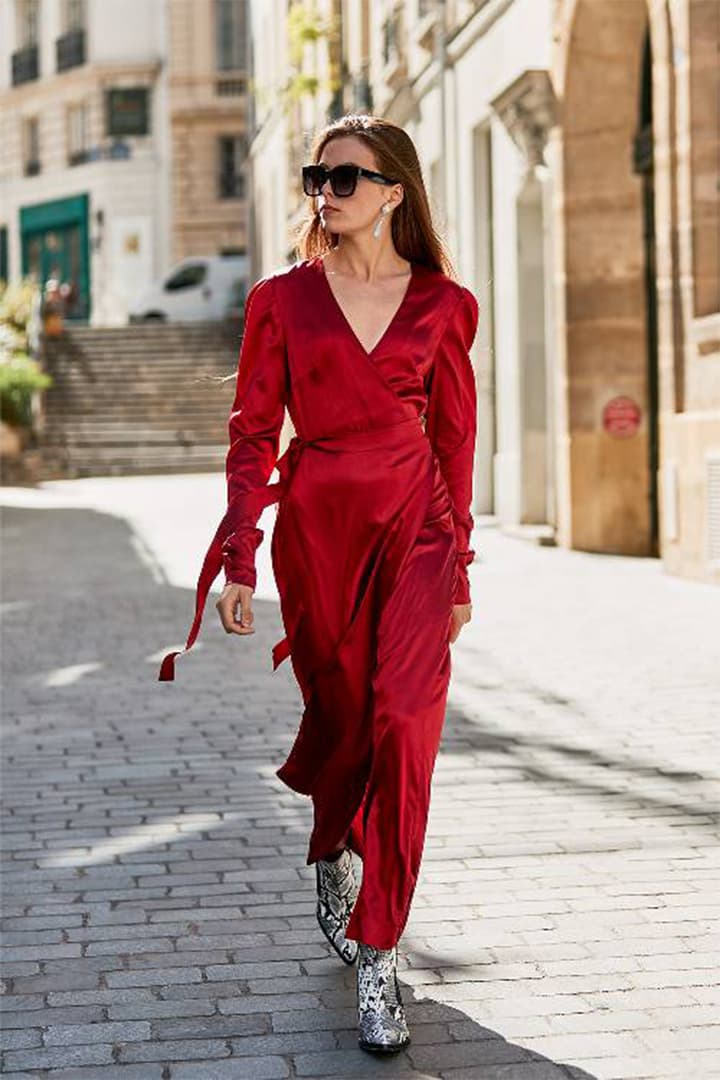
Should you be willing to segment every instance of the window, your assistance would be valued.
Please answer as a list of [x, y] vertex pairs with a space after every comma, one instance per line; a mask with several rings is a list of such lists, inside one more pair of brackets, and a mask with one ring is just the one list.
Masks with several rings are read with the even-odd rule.
[[197, 286], [202, 284], [205, 280], [207, 275], [207, 266], [203, 263], [185, 265], [177, 271], [165, 282], [164, 286], [165, 290], [171, 291], [175, 291]]
[[221, 136], [218, 141], [219, 155], [219, 185], [218, 194], [220, 198], [239, 198], [244, 195], [245, 185], [245, 178], [242, 171], [247, 152], [247, 143], [244, 136]]
[[61, 26], [62, 32], [56, 40], [56, 66], [58, 72], [63, 72], [86, 63], [86, 6], [84, 0], [62, 0], [61, 13]]
[[67, 114], [67, 129], [68, 163], [73, 165], [79, 164], [88, 160], [89, 140], [89, 110], [86, 103], [79, 103], [69, 107]]
[[149, 92], [146, 87], [108, 88], [105, 100], [105, 116], [106, 134], [117, 137], [147, 135], [149, 131], [150, 114], [149, 109]]
[[22, 136], [23, 148], [23, 171], [25, 176], [37, 175], [41, 170], [40, 160], [39, 118], [35, 116], [24, 119]]
[[216, 44], [216, 65], [218, 71], [244, 70], [246, 66], [246, 0], [215, 0]]
[[39, 4], [39, 0], [16, 0], [16, 18], [18, 47], [22, 49], [38, 45]]
[[63, 9], [63, 25], [64, 33], [81, 30], [85, 29], [86, 19], [86, 5], [85, 0], [64, 0]]
[[383, 63], [387, 66], [395, 62], [398, 58], [400, 51], [400, 25], [401, 15], [400, 10], [394, 10], [385, 21], [382, 26], [382, 51]]

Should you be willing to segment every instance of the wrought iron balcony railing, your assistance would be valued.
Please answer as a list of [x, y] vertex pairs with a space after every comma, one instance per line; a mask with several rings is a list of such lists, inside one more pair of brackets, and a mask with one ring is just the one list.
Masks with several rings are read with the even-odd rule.
[[57, 71], [61, 72], [84, 64], [86, 59], [85, 42], [85, 31], [81, 29], [72, 30], [56, 39], [56, 51]]
[[242, 173], [224, 172], [219, 173], [219, 185], [218, 189], [220, 198], [242, 198], [245, 192], [245, 178]]
[[37, 79], [39, 74], [39, 50], [37, 45], [31, 45], [12, 53], [11, 62], [11, 73], [12, 85], [19, 85]]

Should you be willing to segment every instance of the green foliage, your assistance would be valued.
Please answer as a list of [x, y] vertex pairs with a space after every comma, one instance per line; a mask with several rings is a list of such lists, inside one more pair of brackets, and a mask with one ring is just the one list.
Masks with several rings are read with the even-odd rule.
[[286, 21], [289, 58], [292, 67], [299, 68], [302, 64], [304, 51], [306, 44], [317, 41], [329, 32], [329, 27], [315, 12], [307, 9], [303, 3], [294, 3], [290, 9]]
[[24, 341], [33, 308], [38, 292], [38, 287], [33, 279], [27, 278], [17, 283], [6, 284], [0, 281], [0, 326], [14, 332], [20, 340]]
[[300, 72], [291, 77], [286, 84], [285, 91], [286, 100], [288, 103], [295, 102], [306, 95], [312, 95], [316, 94], [320, 84], [318, 77]]
[[32, 400], [34, 394], [45, 389], [52, 384], [52, 380], [27, 353], [29, 324], [38, 299], [37, 285], [31, 278], [16, 284], [0, 284], [0, 415], [6, 423], [18, 426], [32, 426]]
[[[290, 74], [281, 91], [281, 99], [285, 113], [304, 97], [313, 97], [323, 90], [333, 94], [339, 87], [338, 77], [333, 72], [332, 57], [339, 44], [339, 21], [332, 17], [324, 19], [313, 9], [309, 7], [301, 0], [297, 0], [290, 7], [286, 22]], [[330, 75], [323, 80], [306, 70], [306, 47], [310, 44], [317, 45], [324, 40], [330, 52]]]
[[38, 363], [23, 353], [15, 353], [6, 358], [0, 353], [0, 416], [6, 423], [17, 426], [32, 426], [32, 397], [34, 393], [45, 389], [53, 383], [51, 377], [43, 372]]

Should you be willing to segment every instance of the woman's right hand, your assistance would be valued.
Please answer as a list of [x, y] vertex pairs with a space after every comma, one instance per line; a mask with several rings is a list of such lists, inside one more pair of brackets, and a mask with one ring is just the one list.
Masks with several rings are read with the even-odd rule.
[[[227, 583], [215, 605], [219, 613], [221, 622], [227, 633], [235, 633], [243, 635], [254, 633], [253, 623], [252, 598], [254, 590], [250, 586], [232, 583]], [[236, 618], [237, 608], [240, 607], [240, 619]]]

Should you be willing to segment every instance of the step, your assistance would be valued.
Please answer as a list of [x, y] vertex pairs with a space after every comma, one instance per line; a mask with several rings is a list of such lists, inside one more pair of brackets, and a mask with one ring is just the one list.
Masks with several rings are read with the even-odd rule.
[[228, 381], [237, 374], [237, 363], [220, 358], [205, 357], [194, 355], [180, 361], [176, 357], [167, 361], [157, 358], [144, 358], [140, 361], [129, 361], [126, 355], [110, 360], [74, 360], [61, 365], [47, 366], [44, 370], [56, 378], [98, 381], [104, 378], [115, 376], [119, 379], [152, 373], [163, 378], [171, 377], [175, 373], [188, 376], [198, 373], [208, 372], [212, 376], [228, 376]]
[[56, 441], [50, 439], [43, 439], [43, 445], [47, 447], [54, 445], [68, 447], [91, 447], [100, 452], [108, 448], [120, 446], [141, 446], [154, 444], [185, 447], [218, 445], [217, 432], [192, 430], [182, 432], [172, 431], [160, 431], [148, 429], [136, 432], [104, 431], [101, 437], [69, 431]]
[[[73, 454], [72, 452], [62, 455], [61, 466], [77, 475], [100, 475], [109, 471], [120, 473], [142, 471], [153, 469], [163, 471], [193, 471], [209, 468], [218, 471], [224, 471], [225, 458], [223, 454], [208, 447], [192, 453], [183, 453], [176, 449], [168, 448], [166, 452], [152, 451], [148, 450], [135, 455], [119, 453], [96, 455], [90, 461], [85, 454]], [[60, 456], [49, 459], [58, 462]]]
[[550, 524], [545, 523], [539, 524], [515, 524], [509, 523], [501, 526], [500, 530], [504, 535], [542, 546], [557, 546], [556, 529]]
[[46, 342], [46, 348], [51, 349], [61, 348], [67, 342], [79, 342], [133, 338], [185, 338], [202, 336], [222, 339], [236, 335], [242, 326], [242, 319], [227, 323], [207, 322], [179, 322], [160, 324], [132, 324], [114, 327], [70, 327], [66, 326], [65, 335], [61, 338]]
[[46, 392], [45, 401], [48, 407], [61, 410], [72, 409], [91, 415], [104, 408], [111, 408], [116, 404], [135, 404], [144, 409], [160, 409], [164, 412], [177, 408], [181, 412], [194, 408], [229, 413], [233, 402], [232, 395], [210, 391], [198, 393], [186, 386], [180, 386], [180, 393], [169, 394], [163, 387], [158, 392], [144, 387], [135, 391], [126, 387], [113, 393], [106, 389], [100, 394], [55, 388]]
[[209, 457], [189, 460], [124, 460], [89, 462], [85, 459], [81, 461], [61, 462], [54, 458], [48, 460], [42, 473], [43, 478], [69, 478], [142, 475], [147, 474], [172, 474], [210, 472], [222, 472], [222, 462]]
[[181, 415], [175, 414], [156, 414], [150, 420], [142, 410], [134, 409], [123, 412], [95, 414], [93, 420], [79, 413], [67, 413], [64, 419], [55, 417], [47, 418], [40, 432], [44, 435], [70, 430], [95, 434], [104, 429], [122, 429], [135, 428], [140, 425], [162, 430], [175, 429], [186, 429], [196, 427], [213, 430], [226, 437], [228, 433], [228, 425], [221, 419], [212, 414], [189, 411]]
[[74, 328], [62, 341], [48, 344], [46, 368], [55, 381], [44, 397], [44, 421], [40, 435], [42, 454], [49, 467], [71, 476], [93, 476], [160, 471], [223, 470], [228, 450], [228, 421], [234, 398], [240, 324], [197, 324], [112, 328]]

